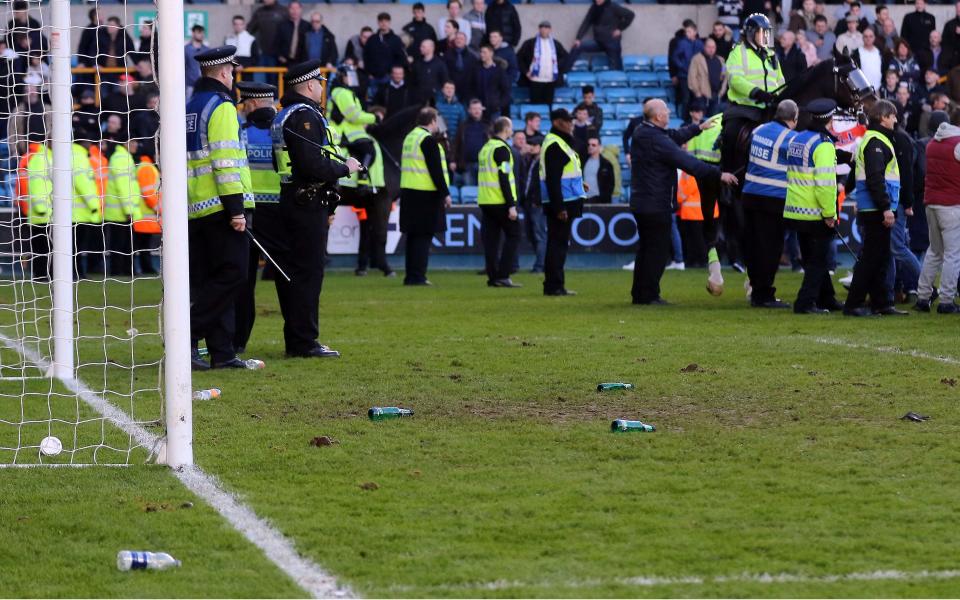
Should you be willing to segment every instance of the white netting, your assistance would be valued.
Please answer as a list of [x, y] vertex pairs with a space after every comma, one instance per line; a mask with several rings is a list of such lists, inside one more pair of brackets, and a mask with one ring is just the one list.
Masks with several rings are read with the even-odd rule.
[[[88, 399], [49, 375], [55, 351], [53, 335], [53, 278], [72, 277], [74, 376], [97, 395], [123, 411], [134, 423], [163, 432], [160, 250], [154, 206], [159, 197], [157, 162], [158, 92], [150, 51], [149, 29], [136, 22], [125, 3], [73, 7], [70, 31], [72, 63], [71, 159], [72, 201], [72, 273], [55, 273], [51, 252], [53, 164], [53, 120], [61, 117], [51, 107], [52, 77], [50, 40], [65, 39], [52, 28], [49, 2], [0, 2], [7, 28], [3, 39], [9, 46], [0, 58], [0, 137], [0, 229], [0, 464], [128, 464], [143, 461], [149, 451], [89, 406]], [[63, 443], [60, 454], [44, 454], [40, 442], [52, 435]], [[87, 23], [87, 12], [97, 8], [101, 23]], [[136, 11], [142, 22], [152, 5], [139, 4]]]

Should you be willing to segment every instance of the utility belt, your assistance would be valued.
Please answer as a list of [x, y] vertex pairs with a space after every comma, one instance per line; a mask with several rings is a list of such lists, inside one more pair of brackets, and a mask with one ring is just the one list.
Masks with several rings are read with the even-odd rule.
[[334, 208], [340, 203], [340, 196], [336, 189], [335, 185], [319, 182], [301, 182], [293, 181], [281, 183], [282, 195], [292, 197], [294, 204], [301, 206], [316, 206], [322, 208]]

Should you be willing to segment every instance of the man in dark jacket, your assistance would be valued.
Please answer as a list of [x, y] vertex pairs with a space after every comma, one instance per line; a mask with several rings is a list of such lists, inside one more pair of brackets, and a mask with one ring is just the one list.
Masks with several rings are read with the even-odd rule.
[[97, 53], [97, 36], [99, 28], [103, 25], [104, 21], [99, 15], [98, 8], [90, 8], [88, 15], [90, 21], [83, 29], [80, 38], [77, 53], [78, 65], [86, 67], [91, 67], [95, 65], [95, 60]]
[[[635, 16], [632, 11], [609, 0], [594, 0], [586, 16], [578, 29], [571, 53], [571, 61], [575, 61], [581, 52], [605, 52], [609, 59], [613, 70], [622, 70], [621, 43], [621, 37], [623, 30], [630, 26]], [[583, 37], [592, 29], [593, 40], [583, 40]]]
[[277, 66], [277, 57], [275, 52], [277, 32], [281, 24], [288, 19], [287, 8], [277, 3], [277, 0], [262, 0], [263, 4], [255, 10], [247, 26], [247, 31], [255, 36], [258, 46], [261, 50], [259, 66]]
[[511, 85], [516, 84], [519, 80], [520, 73], [516, 53], [513, 47], [504, 41], [501, 32], [495, 30], [487, 32], [491, 46], [494, 50], [494, 54], [495, 60], [502, 60], [505, 64], [508, 79]]
[[538, 35], [525, 41], [517, 54], [518, 65], [521, 73], [529, 85], [531, 94], [531, 102], [535, 104], [552, 104], [555, 86], [562, 81], [562, 76], [566, 71], [570, 59], [567, 52], [559, 41], [555, 40], [552, 34], [552, 26], [549, 21], [544, 20], [539, 23]]
[[461, 31], [454, 36], [454, 47], [442, 54], [450, 80], [454, 82], [458, 97], [465, 103], [475, 96], [474, 79], [474, 74], [479, 63], [478, 59], [467, 46], [466, 36]]
[[509, 116], [511, 99], [511, 84], [508, 80], [505, 68], [494, 61], [494, 50], [490, 45], [484, 44], [480, 50], [481, 63], [475, 72], [474, 87], [477, 92], [477, 96], [484, 105], [487, 119], [492, 121], [498, 116]]
[[544, 269], [545, 275], [543, 287], [544, 296], [563, 296], [576, 295], [573, 291], [566, 289], [564, 267], [571, 235], [573, 221], [582, 215], [585, 194], [582, 169], [579, 157], [572, 147], [573, 119], [567, 110], [560, 108], [550, 112], [552, 126], [541, 147], [540, 158], [541, 199], [547, 218], [547, 239]]
[[422, 41], [426, 40], [430, 40], [436, 43], [437, 39], [436, 32], [432, 25], [428, 23], [425, 17], [425, 8], [422, 2], [417, 2], [412, 6], [413, 18], [408, 24], [403, 26], [402, 31], [408, 35], [410, 39], [410, 43], [407, 49], [407, 54], [416, 60], [421, 56]]
[[796, 37], [794, 33], [788, 30], [781, 34], [780, 41], [776, 48], [776, 55], [780, 63], [782, 72], [786, 81], [789, 81], [806, 70], [808, 65], [804, 54], [796, 44]]
[[386, 82], [390, 75], [393, 66], [406, 66], [406, 56], [401, 39], [391, 30], [391, 16], [384, 12], [377, 15], [378, 29], [368, 40], [364, 46], [363, 52], [364, 66], [371, 79], [371, 86], [377, 86]]
[[417, 102], [416, 93], [406, 82], [404, 68], [400, 66], [394, 66], [391, 71], [390, 81], [380, 87], [374, 98], [374, 104], [384, 107], [387, 117], [394, 115]]
[[432, 103], [437, 94], [449, 78], [446, 64], [439, 58], [435, 56], [435, 41], [426, 38], [420, 44], [417, 58], [411, 66], [411, 85], [416, 101], [423, 103]]
[[335, 36], [323, 23], [323, 16], [317, 11], [310, 14], [310, 27], [306, 32], [305, 37], [306, 55], [308, 60], [320, 60], [322, 64], [329, 68], [333, 68], [340, 61]]
[[906, 40], [910, 47], [915, 53], [922, 49], [929, 49], [929, 34], [936, 29], [936, 20], [934, 16], [926, 11], [926, 0], [916, 0], [915, 5], [915, 11], [904, 16], [900, 33], [902, 38]]
[[587, 196], [585, 202], [608, 204], [612, 203], [612, 196], [615, 186], [615, 173], [612, 163], [601, 154], [603, 148], [599, 136], [592, 135], [588, 138], [586, 157], [583, 164], [584, 179]]
[[289, 18], [285, 20], [278, 26], [275, 41], [274, 53], [277, 57], [278, 63], [282, 66], [296, 65], [305, 61], [307, 55], [306, 32], [310, 28], [310, 24], [302, 18], [302, 4], [297, 0], [292, 0], [289, 5]]
[[671, 225], [676, 203], [677, 169], [681, 169], [699, 179], [718, 179], [727, 185], [737, 185], [737, 178], [729, 173], [723, 173], [714, 165], [695, 159], [678, 145], [690, 140], [702, 130], [715, 125], [715, 121], [706, 121], [700, 125], [691, 125], [675, 132], [668, 132], [669, 110], [663, 100], [651, 99], [644, 106], [644, 120], [636, 129], [631, 146], [632, 181], [631, 186], [631, 209], [637, 222], [639, 240], [635, 262], [632, 294], [633, 304], [668, 304], [660, 295], [660, 281], [671, 253]]
[[499, 31], [503, 37], [503, 41], [512, 47], [516, 47], [520, 41], [522, 32], [521, 24], [518, 13], [511, 0], [495, 0], [495, 2], [488, 7], [485, 13], [486, 30], [488, 33], [492, 31]]
[[454, 139], [451, 153], [450, 170], [459, 172], [461, 185], [477, 185], [478, 167], [478, 155], [488, 136], [489, 123], [483, 117], [483, 105], [479, 100], [475, 99], [470, 102], [467, 119], [463, 120], [460, 125]]

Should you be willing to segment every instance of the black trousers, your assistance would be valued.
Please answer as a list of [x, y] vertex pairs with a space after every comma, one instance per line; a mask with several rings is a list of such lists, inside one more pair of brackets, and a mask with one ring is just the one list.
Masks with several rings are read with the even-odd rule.
[[433, 233], [406, 233], [405, 261], [405, 267], [406, 271], [404, 281], [405, 284], [419, 284], [427, 281], [427, 272], [430, 250], [432, 243]]
[[556, 83], [554, 82], [547, 83], [530, 81], [529, 86], [531, 94], [531, 98], [530, 102], [533, 104], [552, 104], [553, 102]]
[[284, 336], [286, 352], [292, 354], [304, 354], [319, 345], [319, 298], [322, 288], [325, 267], [329, 209], [316, 202], [301, 203], [295, 200], [293, 193], [281, 194], [280, 207], [286, 251], [281, 265], [291, 279], [289, 283], [278, 273], [275, 280], [284, 321]]
[[385, 190], [381, 190], [365, 206], [367, 219], [360, 221], [360, 233], [358, 251], [358, 270], [366, 270], [369, 265], [386, 273], [392, 271], [386, 256], [386, 248], [389, 219], [392, 202], [388, 198]]
[[108, 273], [112, 276], [132, 276], [132, 237], [133, 233], [131, 223], [108, 222], [103, 223], [106, 254], [108, 261]]
[[[744, 207], [743, 253], [750, 282], [753, 289], [751, 299], [752, 304], [762, 304], [776, 299], [776, 290], [774, 283], [782, 251], [785, 226], [782, 213], [768, 210], [758, 210]], [[782, 207], [782, 201], [777, 205]]]
[[645, 213], [633, 212], [637, 224], [639, 237], [633, 275], [632, 298], [634, 303], [647, 303], [660, 298], [660, 281], [672, 252], [671, 236], [672, 218], [670, 213]]
[[879, 211], [859, 212], [857, 218], [863, 232], [863, 241], [860, 258], [855, 267], [845, 306], [846, 310], [864, 306], [868, 293], [872, 309], [884, 308], [889, 305], [892, 292], [887, 286], [886, 280], [891, 256], [891, 229], [883, 226], [883, 213]]
[[807, 222], [799, 226], [797, 230], [802, 257], [801, 261], [804, 271], [803, 279], [794, 304], [794, 312], [800, 312], [815, 307], [825, 308], [833, 305], [835, 301], [835, 293], [829, 271], [828, 256], [834, 232], [820, 221], [811, 223]]
[[[517, 258], [518, 247], [520, 240], [520, 226], [518, 220], [510, 220], [509, 215], [509, 208], [505, 205], [482, 205], [481, 210], [482, 214], [481, 231], [485, 255], [485, 264], [489, 282], [509, 278]], [[503, 243], [501, 253], [501, 239]]]
[[157, 272], [153, 262], [153, 251], [158, 250], [160, 246], [160, 235], [156, 234], [149, 234], [133, 232], [133, 247], [138, 258], [138, 262], [141, 274], [156, 274]]
[[191, 336], [194, 343], [205, 338], [212, 361], [216, 363], [225, 362], [235, 356], [235, 306], [238, 295], [246, 283], [249, 242], [246, 234], [232, 229], [227, 216], [222, 212], [188, 221], [191, 304]]
[[678, 227], [681, 237], [683, 249], [684, 262], [687, 268], [705, 267], [707, 260], [707, 247], [704, 235], [704, 221], [690, 220], [684, 220], [682, 219], [678, 221]]
[[74, 279], [85, 279], [97, 263], [102, 267], [102, 254], [103, 248], [101, 223], [75, 223], [74, 228], [74, 245], [75, 249], [74, 260]]
[[[246, 348], [255, 323], [256, 313], [256, 288], [261, 252], [255, 243], [250, 242], [249, 247], [246, 282], [238, 296], [235, 310], [236, 318], [234, 345], [236, 349]], [[284, 255], [284, 250], [278, 241], [284, 238], [278, 203], [258, 203], [255, 213], [247, 212], [248, 227], [256, 238], [267, 250], [275, 260], [280, 260]]]
[[21, 252], [30, 256], [29, 264], [32, 280], [45, 280], [51, 277], [50, 263], [50, 225], [38, 225], [24, 224], [21, 229]]
[[544, 266], [545, 277], [543, 287], [545, 294], [551, 294], [565, 289], [565, 277], [564, 268], [571, 235], [572, 221], [569, 217], [566, 221], [561, 221], [550, 209], [546, 209], [547, 225], [547, 239]]

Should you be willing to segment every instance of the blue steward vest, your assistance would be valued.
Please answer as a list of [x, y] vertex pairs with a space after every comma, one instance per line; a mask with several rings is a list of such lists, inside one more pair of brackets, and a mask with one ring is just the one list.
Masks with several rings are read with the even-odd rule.
[[787, 192], [788, 149], [791, 142], [797, 134], [779, 122], [773, 121], [759, 126], [753, 131], [743, 192], [749, 194], [785, 200]]
[[[279, 178], [275, 173], [273, 158], [273, 143], [270, 129], [257, 127], [252, 125], [241, 130], [244, 137], [253, 185], [254, 199], [257, 204], [266, 203], [279, 203]], [[275, 193], [268, 192], [265, 188], [270, 180], [276, 181], [277, 187]]]

